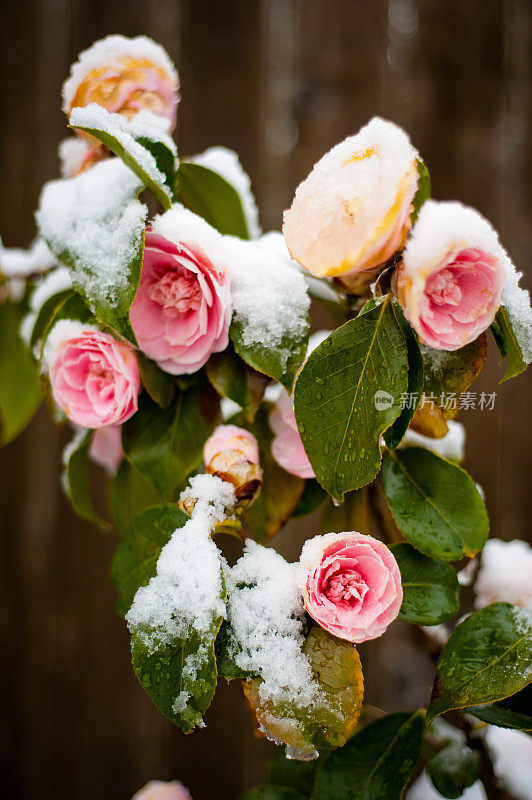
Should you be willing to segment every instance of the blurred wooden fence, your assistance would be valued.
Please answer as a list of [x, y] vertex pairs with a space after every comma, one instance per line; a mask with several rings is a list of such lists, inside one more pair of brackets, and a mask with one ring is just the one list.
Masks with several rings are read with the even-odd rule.
[[[178, 135], [181, 154], [197, 152], [214, 143], [236, 148], [255, 185], [265, 229], [276, 228], [297, 184], [321, 154], [377, 113], [405, 125], [431, 170], [434, 196], [460, 199], [479, 208], [495, 224], [514, 259], [532, 284], [530, 221], [532, 214], [532, 2], [515, 0], [235, 0], [6, 0], [0, 12], [0, 138], [1, 194], [0, 233], [7, 245], [28, 245], [34, 233], [33, 214], [42, 182], [57, 176], [56, 146], [66, 131], [59, 105], [60, 86], [76, 53], [107, 33], [147, 34], [163, 44], [179, 66], [182, 82]], [[1, 745], [5, 796], [22, 800], [125, 800], [150, 777], [178, 777], [189, 785], [196, 800], [231, 800], [245, 787], [263, 780], [263, 761], [270, 747], [255, 741], [236, 686], [221, 686], [204, 731], [187, 738], [161, 717], [142, 692], [130, 668], [126, 629], [113, 611], [113, 591], [107, 574], [115, 541], [74, 518], [61, 495], [57, 478], [63, 437], [42, 411], [21, 439], [0, 454], [0, 493], [3, 677]], [[498, 392], [494, 411], [468, 411], [462, 415], [468, 429], [468, 468], [487, 492], [494, 536], [528, 538], [532, 506], [530, 479], [532, 432], [530, 424], [531, 374], [498, 388], [494, 353], [476, 389]], [[370, 698], [389, 707], [398, 694], [404, 707], [425, 701], [429, 678], [425, 663], [415, 661], [407, 637], [395, 634], [365, 659], [385, 676], [378, 686], [367, 669]], [[301, 527], [279, 537], [283, 552], [296, 557], [302, 536], [313, 532]]]

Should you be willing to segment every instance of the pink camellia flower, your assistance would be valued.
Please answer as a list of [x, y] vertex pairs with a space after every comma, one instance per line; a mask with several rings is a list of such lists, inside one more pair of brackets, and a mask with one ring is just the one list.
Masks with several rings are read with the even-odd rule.
[[320, 535], [306, 542], [303, 548], [300, 562], [302, 570], [303, 592], [305, 609], [318, 624], [330, 633], [340, 638], [357, 643], [380, 637], [397, 615], [401, 606], [403, 595], [399, 568], [390, 550], [380, 541], [370, 536], [352, 532]]
[[175, 128], [177, 107], [179, 99], [179, 82], [177, 73], [169, 57], [162, 47], [146, 37], [129, 38], [118, 35], [111, 35], [95, 43], [87, 50], [81, 53], [77, 62], [72, 65], [70, 75], [63, 85], [63, 110], [68, 116], [72, 109], [96, 103], [111, 112], [121, 114], [130, 119], [143, 109], [168, 119], [169, 133]]
[[338, 144], [317, 163], [311, 173], [297, 188], [291, 208], [284, 213], [283, 233], [290, 253], [306, 269], [316, 277], [337, 276], [348, 289], [357, 293], [373, 279], [381, 266], [398, 250], [402, 248], [411, 225], [410, 218], [412, 203], [418, 186], [417, 153], [404, 132], [397, 125], [375, 117], [355, 135]]
[[457, 202], [427, 201], [422, 207], [403, 254], [403, 260], [394, 277], [394, 285], [398, 300], [407, 318], [423, 342], [432, 348], [450, 351], [458, 349], [473, 341], [490, 326], [501, 303], [501, 296], [511, 264], [492, 227], [478, 212]]
[[288, 472], [305, 479], [315, 477], [313, 469], [307, 456], [297, 428], [292, 395], [288, 394], [283, 388], [275, 407], [269, 418], [270, 426], [275, 435], [272, 444], [272, 455], [279, 465]]
[[90, 449], [90, 457], [93, 462], [101, 466], [111, 475], [115, 474], [123, 458], [123, 453], [121, 441], [121, 425], [107, 425], [96, 430], [92, 438]]
[[140, 381], [139, 368], [135, 354], [129, 346], [92, 326], [63, 319], [55, 325], [48, 338], [44, 355], [48, 370], [54, 400], [70, 420], [83, 427], [95, 428], [124, 422], [136, 412]]
[[209, 465], [213, 458], [220, 453], [230, 451], [236, 451], [242, 455], [251, 463], [257, 465], [259, 464], [259, 450], [257, 441], [255, 437], [252, 433], [245, 429], [234, 425], [229, 424], [218, 426], [207, 440], [204, 446], [203, 456], [205, 465]]
[[169, 782], [156, 780], [151, 780], [140, 790], [132, 797], [132, 800], [193, 800], [187, 788], [178, 781], [173, 781]]
[[[214, 264], [203, 249], [187, 239], [171, 240], [153, 231], [148, 231], [146, 235], [143, 265], [140, 286], [130, 312], [131, 322], [141, 350], [157, 362], [161, 369], [175, 375], [193, 373], [205, 364], [211, 353], [223, 350], [227, 345], [231, 312], [228, 276], [223, 267]], [[161, 219], [180, 212], [169, 211]]]

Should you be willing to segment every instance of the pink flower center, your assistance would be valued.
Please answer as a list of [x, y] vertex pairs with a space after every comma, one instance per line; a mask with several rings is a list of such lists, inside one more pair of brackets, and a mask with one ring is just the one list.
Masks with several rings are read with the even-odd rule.
[[460, 302], [462, 294], [458, 282], [457, 276], [449, 269], [445, 268], [432, 275], [427, 282], [426, 291], [432, 301], [438, 305], [451, 304], [449, 305], [458, 306]]
[[196, 276], [186, 270], [168, 271], [148, 289], [148, 294], [151, 299], [162, 307], [166, 315], [170, 317], [176, 317], [190, 311], [197, 311], [201, 304], [202, 294]]
[[353, 570], [346, 570], [342, 572], [335, 574], [328, 579], [325, 589], [325, 595], [334, 604], [343, 601], [351, 605], [362, 602], [368, 590], [366, 583], [361, 578], [357, 572]]

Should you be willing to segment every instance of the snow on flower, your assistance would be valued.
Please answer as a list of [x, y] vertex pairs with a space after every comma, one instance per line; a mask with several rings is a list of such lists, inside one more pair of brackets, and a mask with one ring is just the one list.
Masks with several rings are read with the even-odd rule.
[[451, 351], [461, 348], [478, 337], [491, 324], [500, 305], [507, 277], [514, 269], [493, 228], [478, 212], [457, 202], [427, 201], [422, 207], [403, 254], [403, 260], [395, 275], [396, 293], [405, 315], [424, 343], [433, 348]]
[[481, 553], [480, 567], [474, 587], [475, 597], [475, 607], [481, 608], [494, 602], [502, 601], [511, 603], [522, 608], [532, 609], [532, 547], [526, 542], [517, 539], [507, 542], [494, 538], [488, 540]]
[[403, 245], [410, 226], [411, 205], [417, 189], [418, 179], [416, 160], [418, 155], [405, 132], [395, 125], [379, 118], [374, 118], [355, 135], [338, 144], [319, 161], [304, 182], [297, 188], [291, 208], [284, 215], [283, 233], [292, 256], [315, 277], [340, 276], [349, 283], [349, 276], [359, 282], [358, 273], [365, 273], [367, 279]]
[[98, 428], [124, 422], [136, 412], [140, 381], [139, 367], [133, 350], [124, 343], [90, 325], [68, 320], [62, 320], [55, 324], [46, 341], [43, 357], [48, 372], [54, 400], [73, 423], [88, 428]]
[[300, 566], [300, 579], [304, 596], [305, 609], [318, 624], [330, 633], [340, 638], [357, 643], [380, 637], [399, 612], [403, 595], [399, 568], [390, 550], [381, 542], [373, 537], [353, 532], [343, 532], [314, 537], [306, 542], [301, 553]]
[[65, 82], [62, 89], [64, 113], [68, 115], [73, 108], [96, 103], [111, 112], [118, 113], [130, 118], [143, 109], [167, 118], [169, 131], [175, 127], [179, 84], [178, 75], [169, 57], [162, 47], [145, 36], [130, 38], [118, 35], [111, 35], [94, 43], [91, 47], [80, 54], [77, 62], [72, 65], [69, 78]]

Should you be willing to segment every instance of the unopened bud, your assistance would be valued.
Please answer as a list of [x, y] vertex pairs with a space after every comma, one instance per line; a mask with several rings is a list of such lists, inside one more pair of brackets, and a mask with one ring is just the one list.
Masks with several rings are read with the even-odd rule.
[[220, 425], [206, 442], [204, 449], [204, 460], [207, 473], [214, 475], [232, 484], [237, 502], [247, 501], [252, 502], [260, 491], [262, 484], [262, 472], [259, 462], [259, 450], [256, 438], [248, 431], [233, 425]]

